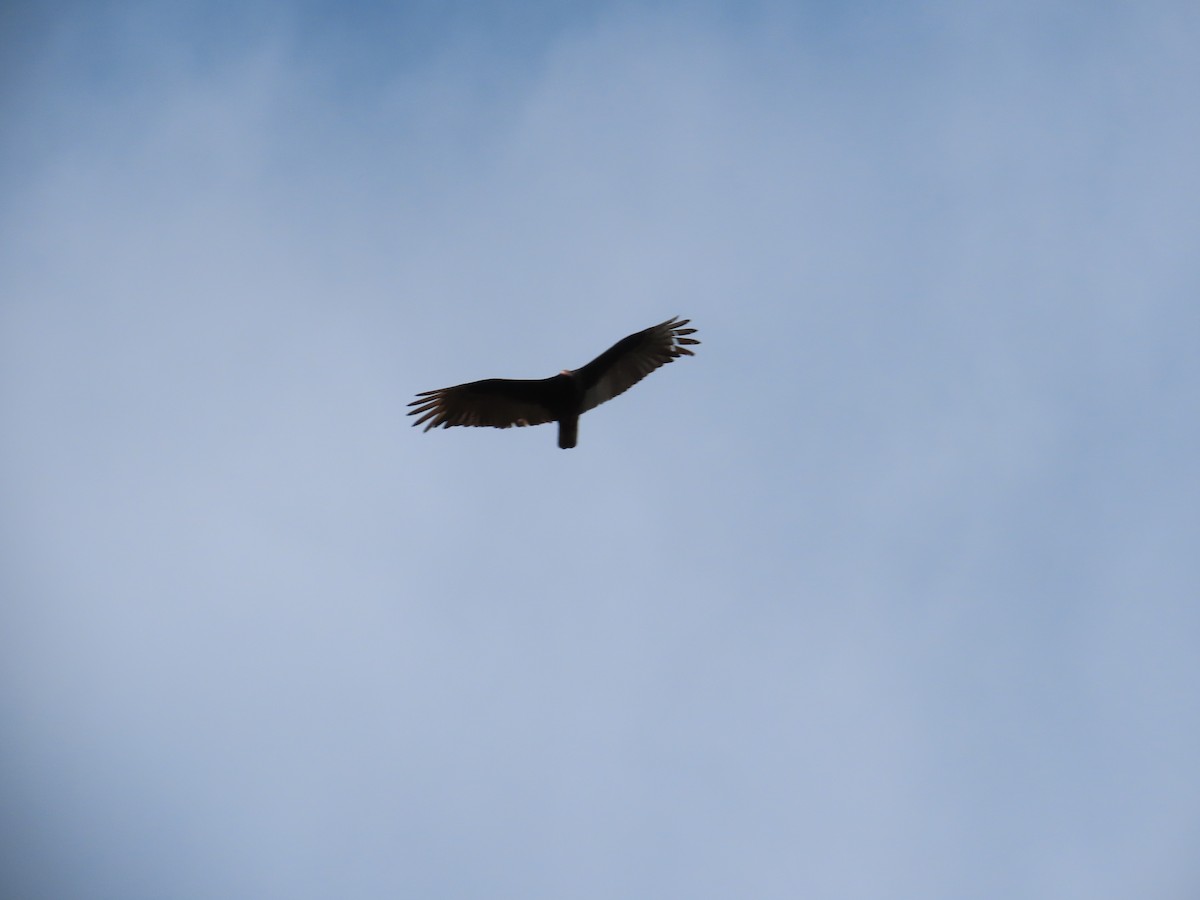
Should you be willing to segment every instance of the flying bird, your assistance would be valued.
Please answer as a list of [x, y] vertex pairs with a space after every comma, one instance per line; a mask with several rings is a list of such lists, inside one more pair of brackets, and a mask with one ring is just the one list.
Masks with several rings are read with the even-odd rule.
[[690, 320], [674, 318], [626, 337], [580, 369], [539, 380], [488, 379], [420, 393], [408, 406], [416, 407], [407, 414], [419, 416], [412, 424], [417, 426], [427, 422], [424, 431], [437, 427], [470, 426], [503, 428], [529, 426], [555, 422], [559, 424], [558, 447], [565, 449], [576, 447], [579, 415], [624, 392], [659, 367], [681, 356], [694, 356], [689, 346], [701, 343], [690, 337], [697, 329], [686, 327]]

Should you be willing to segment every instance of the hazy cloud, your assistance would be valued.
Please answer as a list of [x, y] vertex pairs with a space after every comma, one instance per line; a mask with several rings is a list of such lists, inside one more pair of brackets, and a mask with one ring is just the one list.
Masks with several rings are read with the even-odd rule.
[[[532, 4], [481, 13], [470, 5], [269, 3], [160, 10], [153, 4], [81, 5], [61, 15], [12, 6], [5, 77], [0, 266], [0, 713], [3, 717], [0, 862], [16, 896], [994, 896], [1183, 897], [1200, 885], [1198, 658], [1198, 324], [1197, 15], [1183, 2], [1104, 10], [1092, 4], [708, 5]], [[413, 432], [402, 414], [412, 392], [492, 375], [533, 378], [585, 362], [622, 335], [679, 313], [700, 327], [701, 350], [582, 420], [579, 449], [561, 453], [548, 430]]]

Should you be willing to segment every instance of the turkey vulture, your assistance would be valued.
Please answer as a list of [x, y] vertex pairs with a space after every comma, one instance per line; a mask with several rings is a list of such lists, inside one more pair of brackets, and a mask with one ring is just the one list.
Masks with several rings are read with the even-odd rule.
[[675, 318], [626, 337], [582, 368], [542, 380], [489, 379], [421, 393], [408, 406], [416, 407], [407, 414], [419, 416], [413, 426], [428, 422], [424, 429], [459, 426], [521, 427], [557, 421], [559, 425], [558, 447], [565, 449], [576, 447], [579, 416], [627, 390], [654, 370], [678, 357], [695, 355], [688, 345], [698, 345], [699, 341], [687, 336], [695, 333], [697, 329], [685, 327], [690, 320]]

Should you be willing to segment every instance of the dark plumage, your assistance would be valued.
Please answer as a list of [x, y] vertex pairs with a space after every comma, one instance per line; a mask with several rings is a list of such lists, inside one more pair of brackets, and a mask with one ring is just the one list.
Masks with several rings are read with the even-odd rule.
[[575, 371], [566, 370], [554, 377], [538, 380], [489, 379], [421, 393], [408, 405], [414, 407], [408, 414], [418, 416], [413, 426], [428, 422], [424, 429], [459, 426], [521, 427], [557, 421], [559, 425], [559, 447], [566, 449], [576, 447], [579, 415], [622, 393], [656, 369], [678, 357], [695, 355], [689, 346], [701, 343], [689, 336], [697, 329], [684, 327], [691, 320], [675, 318], [624, 338], [585, 366]]

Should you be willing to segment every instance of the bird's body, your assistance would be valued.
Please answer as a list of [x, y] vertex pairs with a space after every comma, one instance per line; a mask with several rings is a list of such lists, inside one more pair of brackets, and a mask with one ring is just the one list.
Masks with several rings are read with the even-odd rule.
[[620, 394], [659, 367], [683, 355], [694, 355], [688, 346], [700, 343], [687, 335], [695, 334], [695, 329], [685, 327], [689, 321], [675, 318], [625, 338], [582, 368], [539, 380], [488, 379], [421, 393], [409, 405], [415, 407], [409, 414], [418, 416], [413, 425], [426, 424], [425, 431], [435, 427], [476, 426], [504, 428], [559, 422], [559, 448], [576, 447], [579, 415]]

